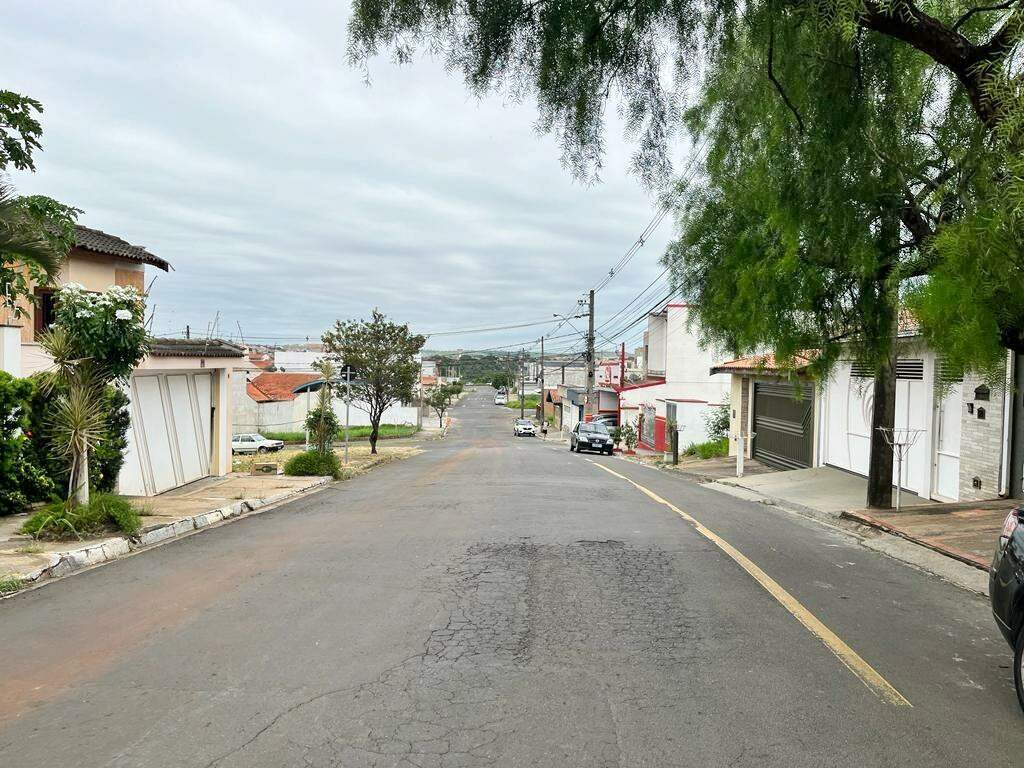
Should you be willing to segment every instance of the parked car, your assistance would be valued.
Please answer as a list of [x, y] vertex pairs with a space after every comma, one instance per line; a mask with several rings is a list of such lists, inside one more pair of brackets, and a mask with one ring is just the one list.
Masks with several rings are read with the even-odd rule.
[[579, 452], [586, 450], [612, 454], [614, 449], [614, 444], [607, 428], [602, 422], [579, 422], [570, 433], [569, 450]]
[[603, 423], [610, 430], [618, 426], [618, 414], [604, 414], [596, 416], [592, 419], [592, 423]]
[[506, 395], [502, 393], [495, 394], [494, 403], [496, 405], [507, 405], [508, 399]]
[[525, 419], [516, 419], [514, 423], [514, 436], [536, 436], [537, 432], [535, 426], [531, 420], [523, 418]]
[[275, 451], [280, 451], [284, 446], [283, 441], [268, 439], [257, 433], [233, 435], [231, 444], [232, 452], [241, 454], [246, 453], [265, 453]]
[[1015, 686], [1020, 705], [1024, 709], [1024, 507], [1018, 507], [1009, 513], [1004, 522], [990, 571], [989, 593], [993, 614], [999, 629], [1014, 651], [1014, 661], [1013, 665]]

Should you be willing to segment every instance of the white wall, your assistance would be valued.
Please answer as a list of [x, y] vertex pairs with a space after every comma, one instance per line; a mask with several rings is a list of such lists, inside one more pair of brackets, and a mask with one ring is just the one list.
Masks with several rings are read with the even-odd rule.
[[666, 383], [676, 385], [676, 391], [683, 392], [682, 398], [703, 400], [712, 403], [727, 403], [730, 396], [731, 382], [729, 374], [711, 374], [710, 369], [722, 358], [718, 351], [702, 349], [698, 342], [698, 328], [688, 328], [689, 308], [684, 305], [669, 305], [667, 309], [666, 364]]
[[648, 318], [648, 324], [645, 339], [647, 350], [647, 370], [650, 375], [664, 375], [666, 368], [666, 359], [667, 349], [666, 345], [667, 325], [667, 317], [663, 314], [650, 314]]
[[[233, 433], [260, 432], [303, 431], [308, 409], [317, 407], [317, 393], [300, 394], [292, 401], [258, 403], [245, 394], [243, 385], [243, 395], [236, 398], [233, 426]], [[415, 404], [404, 406], [396, 404], [384, 412], [380, 424], [408, 424], [421, 425], [419, 410]], [[370, 426], [368, 411], [357, 402], [353, 402], [349, 409], [349, 426]], [[342, 426], [345, 422], [345, 401], [340, 398], [333, 398], [332, 406]]]

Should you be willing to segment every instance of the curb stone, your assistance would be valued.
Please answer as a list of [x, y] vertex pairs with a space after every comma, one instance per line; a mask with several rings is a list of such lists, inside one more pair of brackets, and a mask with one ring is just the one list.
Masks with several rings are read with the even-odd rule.
[[190, 533], [300, 495], [312, 490], [322, 488], [331, 481], [325, 477], [299, 489], [282, 492], [266, 498], [245, 499], [220, 508], [204, 512], [146, 530], [133, 537], [117, 537], [66, 552], [52, 554], [50, 564], [19, 576], [25, 583], [34, 584], [48, 579], [59, 578], [89, 567], [114, 560], [136, 551], [183, 536]]

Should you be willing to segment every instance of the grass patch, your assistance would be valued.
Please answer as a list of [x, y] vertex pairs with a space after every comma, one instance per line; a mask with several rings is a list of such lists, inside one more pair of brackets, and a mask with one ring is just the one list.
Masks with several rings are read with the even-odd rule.
[[[381, 424], [379, 430], [378, 439], [381, 440], [410, 437], [418, 433], [418, 428], [414, 425], [389, 425]], [[283, 432], [262, 432], [263, 436], [269, 439], [280, 440], [286, 443], [305, 443], [305, 433], [301, 431], [285, 431]], [[371, 428], [367, 426], [354, 426], [349, 429], [350, 441], [363, 441], [369, 439]], [[338, 431], [336, 441], [344, 442], [344, 427]]]
[[44, 551], [44, 547], [40, 544], [32, 543], [34, 544], [27, 544], [17, 548], [16, 553], [25, 555], [38, 554]]
[[686, 449], [683, 455], [697, 456], [702, 459], [707, 459], [728, 456], [729, 448], [729, 441], [727, 437], [723, 439], [691, 444]]
[[284, 466], [284, 474], [294, 476], [329, 476], [336, 479], [341, 477], [341, 466], [337, 455], [333, 452], [325, 454], [315, 451], [306, 451], [297, 454], [288, 459]]
[[9, 574], [0, 576], [0, 596], [13, 593], [19, 590], [24, 584], [23, 580], [16, 576]]
[[133, 535], [141, 529], [141, 518], [137, 509], [127, 500], [117, 495], [100, 493], [91, 496], [89, 505], [75, 506], [66, 501], [52, 502], [34, 513], [22, 526], [21, 532], [32, 536], [37, 539], [54, 540], [78, 538], [115, 531]]
[[[524, 399], [524, 408], [527, 410], [531, 410], [535, 411], [539, 405], [540, 400], [538, 395], [527, 395]], [[518, 398], [514, 399], [511, 399], [507, 402], [505, 407], [512, 409], [518, 410], [520, 406]]]

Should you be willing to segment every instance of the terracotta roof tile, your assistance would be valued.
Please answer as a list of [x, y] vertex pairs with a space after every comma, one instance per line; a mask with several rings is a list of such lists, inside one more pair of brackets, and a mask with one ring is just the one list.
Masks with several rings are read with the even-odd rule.
[[75, 225], [75, 246], [84, 250], [102, 254], [114, 256], [155, 266], [165, 271], [169, 270], [172, 266], [167, 261], [147, 251], [144, 247], [133, 245], [122, 239], [99, 230], [79, 225]]
[[322, 378], [316, 373], [302, 373], [264, 372], [247, 383], [247, 392], [252, 399], [258, 402], [277, 402], [294, 400], [297, 396], [293, 390], [302, 385]]

